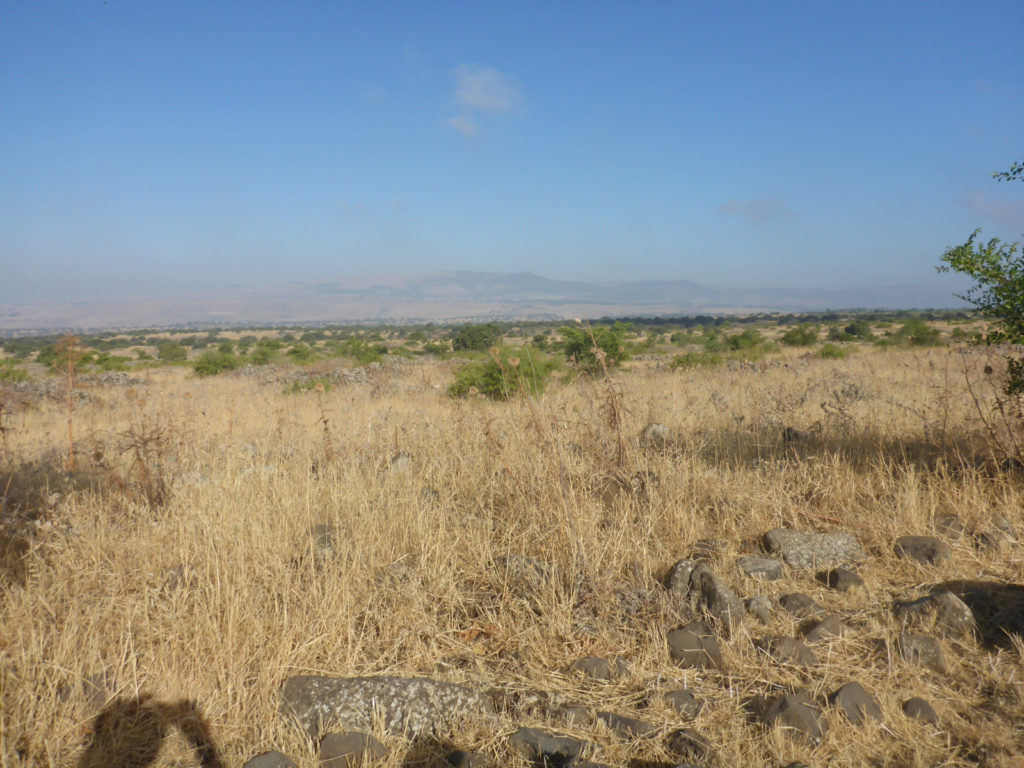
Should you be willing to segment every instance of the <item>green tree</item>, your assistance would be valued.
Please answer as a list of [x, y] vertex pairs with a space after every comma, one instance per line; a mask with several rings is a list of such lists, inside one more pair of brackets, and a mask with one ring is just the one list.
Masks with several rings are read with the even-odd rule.
[[[981, 337], [985, 344], [1024, 344], [1024, 255], [1020, 250], [1021, 242], [1005, 243], [994, 237], [986, 243], [976, 242], [981, 230], [975, 230], [963, 245], [948, 248], [942, 257], [938, 272], [954, 271], [974, 279], [974, 285], [958, 297], [973, 305], [990, 323], [988, 331]], [[1005, 354], [1007, 369], [1004, 391], [1007, 395], [1024, 395], [1024, 359], [1018, 351]], [[995, 177], [1001, 181], [1024, 181], [1024, 162], [1014, 162], [1008, 171], [995, 173]]]

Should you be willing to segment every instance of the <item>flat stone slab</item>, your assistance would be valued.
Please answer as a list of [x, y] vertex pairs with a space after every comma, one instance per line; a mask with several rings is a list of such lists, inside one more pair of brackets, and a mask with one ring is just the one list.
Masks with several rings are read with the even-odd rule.
[[371, 731], [378, 713], [386, 730], [419, 735], [452, 728], [469, 719], [496, 717], [492, 698], [465, 686], [422, 678], [406, 678], [386, 676], [372, 677], [338, 678], [314, 676], [298, 676], [288, 679], [283, 687], [282, 714], [294, 717], [312, 738], [316, 739], [327, 726], [347, 731]]
[[783, 528], [778, 528], [764, 534], [764, 542], [769, 552], [780, 555], [789, 567], [799, 570], [808, 570], [816, 568], [826, 569], [863, 560], [866, 556], [862, 546], [852, 534], [840, 531], [827, 533], [819, 533]]

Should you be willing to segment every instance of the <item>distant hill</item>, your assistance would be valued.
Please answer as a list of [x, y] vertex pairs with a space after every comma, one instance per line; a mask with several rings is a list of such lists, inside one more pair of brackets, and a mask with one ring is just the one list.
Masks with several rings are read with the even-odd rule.
[[948, 292], [917, 286], [895, 286], [833, 290], [785, 289], [736, 289], [709, 287], [687, 280], [655, 281], [588, 282], [549, 279], [529, 273], [497, 273], [464, 271], [420, 274], [362, 274], [331, 281], [286, 284], [260, 288], [233, 288], [215, 292], [194, 291], [169, 297], [130, 296], [93, 301], [0, 305], [0, 330], [129, 327], [310, 322], [396, 322], [508, 320], [553, 320], [577, 317], [807, 311], [856, 308], [889, 309], [961, 307], [962, 303]]

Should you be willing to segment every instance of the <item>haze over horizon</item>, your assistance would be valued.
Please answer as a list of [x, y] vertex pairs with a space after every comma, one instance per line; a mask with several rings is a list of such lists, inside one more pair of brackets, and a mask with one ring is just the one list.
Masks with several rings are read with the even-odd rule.
[[843, 289], [852, 286], [915, 286], [927, 292], [963, 290], [963, 280], [934, 272], [943, 251], [982, 227], [982, 238], [1020, 239], [1024, 224], [1020, 185], [996, 184], [990, 176], [1024, 154], [1023, 3], [713, 4], [622, 3], [412, 4], [139, 3], [8, 3], [0, 18], [0, 305], [332, 280], [360, 273], [528, 272], [554, 279], [587, 281], [680, 280], [733, 288]]

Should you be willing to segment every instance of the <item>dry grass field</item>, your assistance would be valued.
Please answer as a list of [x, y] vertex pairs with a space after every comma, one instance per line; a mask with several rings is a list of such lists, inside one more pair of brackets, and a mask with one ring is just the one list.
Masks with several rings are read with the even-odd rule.
[[[991, 406], [982, 357], [952, 349], [864, 349], [845, 359], [823, 360], [791, 351], [776, 361], [677, 372], [638, 360], [605, 378], [561, 381], [538, 400], [454, 400], [445, 393], [457, 362], [420, 361], [374, 369], [363, 382], [286, 395], [280, 382], [235, 373], [201, 380], [180, 367], [139, 371], [132, 386], [91, 386], [74, 410], [75, 469], [68, 473], [66, 406], [59, 400], [25, 398], [9, 407], [0, 452], [4, 558], [0, 589], [0, 761], [4, 766], [146, 765], [198, 765], [187, 734], [203, 733], [229, 767], [276, 748], [302, 766], [317, 766], [317, 747], [279, 710], [284, 680], [301, 674], [422, 676], [506, 693], [504, 723], [470, 722], [438, 741], [484, 753], [497, 765], [528, 765], [505, 741], [522, 724], [580, 737], [591, 743], [588, 759], [608, 765], [811, 766], [1024, 766], [1024, 642], [1015, 604], [973, 634], [941, 636], [946, 673], [903, 660], [895, 605], [953, 581], [1005, 586], [1002, 599], [1024, 590], [1022, 477], [1000, 464], [974, 405]], [[787, 665], [759, 648], [763, 637], [801, 637], [805, 622], [776, 605], [767, 624], [749, 615], [731, 635], [721, 632], [722, 670], [687, 669], [673, 664], [665, 635], [693, 618], [693, 607], [664, 588], [665, 573], [698, 545], [711, 569], [742, 598], [804, 592], [844, 621], [845, 635], [814, 644], [818, 665]], [[807, 572], [787, 567], [779, 581], [750, 579], [735, 566], [737, 557], [758, 553], [767, 530], [850, 531], [868, 553], [855, 567], [866, 587], [838, 593]], [[800, 689], [820, 703], [826, 731], [819, 743], [781, 727], [767, 727], [752, 714], [750, 699]], [[97, 724], [143, 711], [156, 723], [133, 763], [88, 749]], [[566, 722], [555, 711], [565, 702], [635, 717], [658, 727], [653, 734], [628, 739], [598, 720]], [[860, 682], [881, 707], [881, 718], [856, 725], [824, 700], [850, 680]], [[951, 546], [952, 558], [931, 566], [896, 556], [894, 540], [906, 534], [938, 535]], [[391, 751], [379, 766], [443, 765], [444, 750], [421, 749], [407, 735], [377, 732]], [[628, 666], [615, 680], [593, 680], [569, 668], [579, 658], [619, 654]], [[663, 694], [686, 687], [705, 703], [692, 722], [670, 707]], [[704, 754], [673, 754], [670, 735], [687, 726], [709, 742]], [[913, 695], [927, 699], [939, 715], [938, 725], [908, 718], [900, 706]], [[667, 440], [640, 440], [650, 423], [667, 425]], [[944, 514], [958, 517], [962, 533], [935, 524]]]

